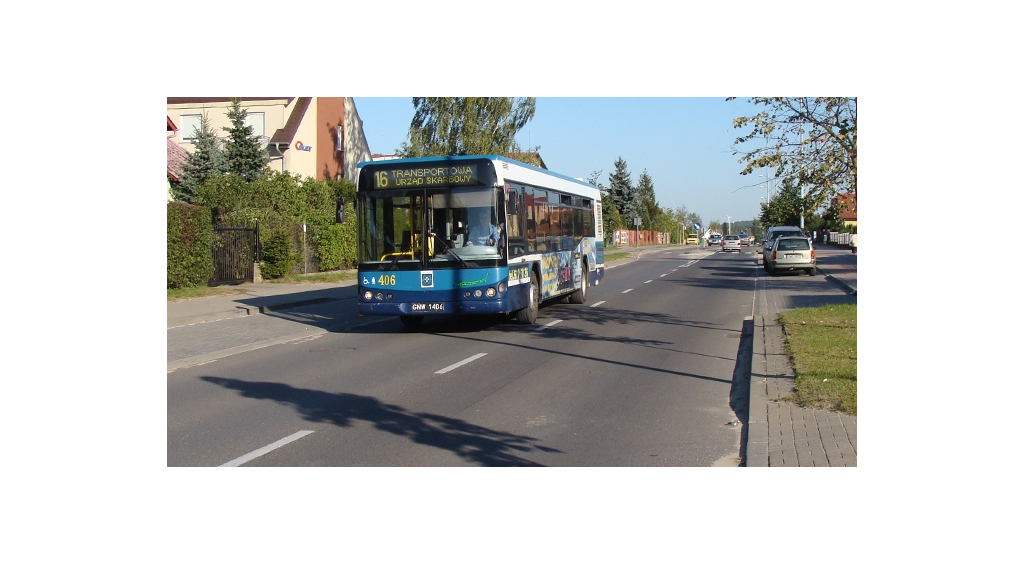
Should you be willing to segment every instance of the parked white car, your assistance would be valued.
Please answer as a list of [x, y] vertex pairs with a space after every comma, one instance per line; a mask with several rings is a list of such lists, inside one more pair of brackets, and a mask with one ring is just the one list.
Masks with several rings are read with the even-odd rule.
[[766, 253], [765, 257], [764, 268], [771, 274], [784, 271], [803, 271], [813, 276], [816, 271], [816, 259], [812, 244], [808, 238], [800, 235], [792, 236], [784, 235], [775, 239], [770, 252]]

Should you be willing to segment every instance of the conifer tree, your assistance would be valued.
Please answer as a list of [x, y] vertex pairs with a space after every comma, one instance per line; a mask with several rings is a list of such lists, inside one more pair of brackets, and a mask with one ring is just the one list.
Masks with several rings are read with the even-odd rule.
[[233, 98], [227, 116], [231, 123], [231, 127], [222, 128], [229, 134], [226, 141], [226, 150], [227, 170], [238, 175], [248, 182], [253, 182], [259, 178], [269, 160], [262, 142], [259, 137], [255, 135], [253, 127], [245, 124], [247, 110], [241, 107], [239, 98]]
[[172, 187], [174, 200], [188, 203], [192, 203], [201, 185], [212, 176], [223, 174], [226, 170], [226, 164], [224, 152], [221, 146], [221, 141], [211, 129], [208, 116], [204, 113], [200, 118], [200, 126], [194, 129], [192, 136], [195, 150], [191, 152], [182, 167], [183, 172], [181, 182]]
[[638, 180], [635, 190], [637, 203], [637, 212], [642, 221], [642, 227], [645, 229], [654, 229], [657, 219], [661, 212], [655, 196], [653, 181], [645, 168]]
[[631, 181], [631, 175], [628, 171], [626, 161], [620, 157], [614, 163], [615, 171], [609, 175], [609, 192], [613, 201], [618, 211], [626, 223], [628, 227], [632, 227], [633, 221], [633, 217], [637, 217], [637, 208], [635, 200], [635, 190]]

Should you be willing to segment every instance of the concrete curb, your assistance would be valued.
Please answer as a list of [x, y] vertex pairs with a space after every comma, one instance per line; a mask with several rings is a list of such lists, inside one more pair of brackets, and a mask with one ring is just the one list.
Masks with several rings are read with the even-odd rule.
[[850, 295], [856, 294], [856, 288], [852, 286], [845, 281], [840, 278], [833, 275], [826, 269], [824, 269], [819, 266], [816, 267], [827, 279], [841, 287]]
[[317, 298], [285, 302], [261, 306], [254, 306], [238, 305], [232, 310], [223, 310], [179, 319], [175, 319], [175, 327], [239, 317], [283, 311], [294, 308], [342, 300], [344, 298]]

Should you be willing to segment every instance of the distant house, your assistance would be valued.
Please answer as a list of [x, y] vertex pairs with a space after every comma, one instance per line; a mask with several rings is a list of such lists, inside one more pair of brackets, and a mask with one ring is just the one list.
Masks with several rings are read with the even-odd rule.
[[838, 194], [834, 202], [843, 207], [840, 215], [844, 225], [852, 227], [857, 225], [857, 202], [855, 193]]
[[187, 160], [188, 154], [179, 144], [177, 140], [179, 129], [168, 115], [167, 120], [167, 201], [173, 201], [172, 182], [176, 183], [180, 182], [183, 172], [183, 165]]
[[[354, 182], [359, 161], [370, 161], [370, 154], [353, 98], [347, 97], [239, 97], [240, 104], [247, 112], [246, 122], [265, 143], [270, 160], [269, 167], [279, 170], [320, 179], [347, 179]], [[199, 126], [201, 117], [205, 114], [209, 120], [211, 128], [220, 136], [226, 136], [223, 128], [231, 126], [227, 114], [231, 106], [231, 97], [167, 97], [168, 120], [177, 122], [180, 132], [175, 141], [187, 152], [193, 151], [192, 134]]]

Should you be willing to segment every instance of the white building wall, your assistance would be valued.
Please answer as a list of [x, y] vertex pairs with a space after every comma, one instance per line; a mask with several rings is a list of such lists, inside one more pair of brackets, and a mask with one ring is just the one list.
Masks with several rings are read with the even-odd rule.
[[364, 134], [362, 121], [358, 114], [354, 101], [351, 97], [345, 97], [345, 173], [345, 178], [355, 183], [358, 169], [358, 162], [371, 161], [371, 154]]

